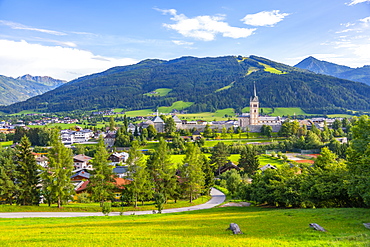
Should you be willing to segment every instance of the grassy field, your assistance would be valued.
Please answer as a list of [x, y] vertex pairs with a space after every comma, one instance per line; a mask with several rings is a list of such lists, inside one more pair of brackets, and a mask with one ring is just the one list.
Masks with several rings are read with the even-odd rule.
[[[316, 246], [369, 246], [370, 240], [370, 232], [361, 223], [370, 222], [370, 210], [350, 208], [340, 209], [283, 209], [248, 207], [227, 207], [189, 212], [170, 214], [160, 214], [137, 216], [90, 217], [76, 218], [36, 218], [0, 219], [0, 242], [2, 247], [13, 246], [46, 246], [50, 247], [57, 246], [152, 246], [288, 246], [301, 246], [305, 247]], [[244, 234], [234, 235], [227, 229], [232, 222], [239, 225]], [[309, 223], [318, 223], [328, 231], [326, 232], [318, 232], [309, 227]]]
[[[102, 210], [99, 203], [73, 203], [73, 202], [63, 206], [62, 208], [58, 208], [56, 204], [50, 207], [45, 204], [40, 204], [40, 206], [32, 206], [0, 205], [0, 212], [101, 212]], [[187, 200], [179, 200], [175, 203], [173, 200], [169, 200], [165, 205], [164, 203], [164, 209], [178, 208], [185, 207], [193, 206], [205, 203], [210, 199], [210, 196], [203, 196], [198, 198], [191, 203]], [[138, 207], [131, 206], [117, 207], [112, 207], [112, 212], [118, 212], [125, 211], [123, 212], [132, 211], [148, 211], [156, 210], [155, 204], [151, 201], [146, 201], [143, 206], [140, 201], [138, 204]]]
[[283, 72], [274, 68], [273, 68], [270, 66], [266, 64], [259, 62], [258, 63], [263, 66], [264, 66], [264, 71], [274, 74], [285, 74], [288, 72]]
[[156, 94], [147, 93], [143, 95], [150, 96], [165, 96], [171, 91], [173, 90], [169, 88], [159, 88], [153, 91], [154, 92], [158, 93]]
[[232, 87], [235, 81], [233, 82], [230, 83], [230, 84], [226, 86], [216, 90], [215, 92], [219, 92], [230, 88]]
[[173, 109], [180, 110], [182, 110], [187, 108], [194, 104], [193, 102], [176, 101], [169, 107], [158, 107], [158, 111], [161, 113], [171, 113]]
[[354, 115], [344, 114], [328, 114], [330, 115], [326, 115], [330, 118], [352, 118], [353, 116]]
[[306, 113], [300, 108], [298, 107], [292, 107], [290, 108], [274, 108], [274, 110], [272, 114], [269, 115], [274, 116], [284, 116], [291, 115], [289, 116], [300, 115], [311, 115]]
[[129, 111], [125, 112], [125, 115], [128, 117], [145, 116], [150, 115], [154, 113], [151, 109], [142, 109], [144, 110]]

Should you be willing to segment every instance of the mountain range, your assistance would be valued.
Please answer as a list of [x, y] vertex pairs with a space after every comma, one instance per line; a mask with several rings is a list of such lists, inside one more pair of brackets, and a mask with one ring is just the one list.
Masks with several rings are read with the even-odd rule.
[[362, 67], [356, 68], [350, 68], [350, 67], [324, 61], [319, 60], [311, 56], [298, 63], [295, 67], [308, 70], [320, 74], [329, 75], [343, 79], [351, 80], [353, 81], [366, 83], [366, 84], [370, 85], [370, 65], [366, 65]]
[[34, 96], [39, 95], [56, 88], [66, 83], [66, 81], [54, 79], [50, 77], [46, 76], [37, 76], [26, 75], [16, 78], [8, 77], [4, 76], [0, 76], [0, 105], [8, 105], [16, 102], [23, 101]]
[[245, 57], [241, 56], [226, 56], [201, 58], [193, 57], [183, 57], [171, 60], [147, 59], [133, 65], [115, 67], [103, 72], [82, 77], [67, 83], [43, 94], [15, 104], [0, 107], [1, 111], [8, 113], [18, 112], [24, 110], [36, 110], [44, 112], [55, 112], [79, 110], [96, 110], [112, 108], [121, 108], [125, 110], [156, 109], [161, 106], [170, 106], [174, 103], [180, 101], [186, 102], [187, 112], [195, 112], [214, 111], [218, 109], [233, 108], [239, 113], [243, 107], [249, 106], [249, 99], [253, 93], [253, 85], [256, 85], [261, 107], [300, 107], [309, 113], [320, 113], [343, 112], [347, 109], [361, 111], [370, 110], [370, 86], [365, 84], [314, 73], [307, 70], [282, 64], [262, 57], [254, 56]]

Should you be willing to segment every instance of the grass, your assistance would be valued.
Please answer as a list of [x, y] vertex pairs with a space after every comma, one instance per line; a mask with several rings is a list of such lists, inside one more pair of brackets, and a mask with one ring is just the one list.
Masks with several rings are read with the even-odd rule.
[[353, 116], [354, 115], [344, 114], [330, 114], [326, 116], [329, 118], [352, 118]]
[[229, 116], [234, 117], [235, 115], [235, 110], [232, 108], [224, 108], [226, 109], [217, 110], [214, 114], [215, 117], [224, 118], [225, 116]]
[[264, 155], [259, 155], [260, 167], [264, 166], [265, 165], [270, 164], [278, 168], [285, 164], [283, 160], [276, 157], [272, 157], [269, 155], [262, 154]]
[[272, 114], [269, 115], [274, 116], [285, 116], [290, 115], [288, 116], [300, 115], [304, 115], [308, 116], [311, 115], [304, 112], [301, 108], [297, 107], [291, 107], [289, 108], [283, 107], [279, 108], [274, 108], [274, 110]]
[[125, 115], [128, 117], [145, 116], [150, 115], [154, 113], [151, 109], [145, 109], [141, 110], [129, 111], [125, 112]]
[[155, 90], [152, 92], [156, 92], [156, 94], [147, 93], [143, 95], [150, 96], [161, 96], [159, 97], [165, 96], [171, 91], [173, 90], [169, 88], [159, 88]]
[[11, 116], [22, 115], [22, 114], [26, 115], [27, 114], [42, 114], [40, 112], [36, 112], [31, 110], [24, 110], [22, 111], [17, 113], [11, 114], [9, 115]]
[[275, 74], [285, 74], [288, 72], [283, 72], [274, 68], [273, 68], [270, 66], [266, 64], [259, 62], [258, 63], [263, 66], [264, 66], [264, 71]]
[[3, 147], [8, 147], [12, 145], [13, 143], [13, 141], [3, 141], [5, 142], [0, 142], [0, 145]]
[[228, 85], [219, 89], [218, 89], [214, 92], [218, 92], [231, 88], [235, 82], [236, 81], [232, 82]]
[[[50, 207], [45, 204], [40, 204], [40, 206], [28, 206], [4, 205], [0, 205], [0, 212], [101, 212], [102, 210], [98, 203], [72, 203], [65, 205], [61, 208], [59, 208], [54, 204]], [[178, 208], [182, 207], [186, 207], [198, 205], [206, 202], [211, 198], [208, 196], [203, 196], [198, 198], [191, 203], [187, 200], [179, 200], [175, 203], [173, 200], [169, 200], [167, 204], [164, 204], [164, 209]], [[156, 209], [154, 202], [149, 201], [145, 202], [143, 206], [139, 201], [137, 209], [133, 206], [124, 206], [123, 211], [151, 211]], [[122, 207], [112, 207], [112, 212], [118, 212], [122, 211]]]
[[[261, 107], [263, 108], [259, 108], [261, 112], [261, 109], [263, 109], [263, 114], [261, 115], [268, 115], [273, 113], [273, 108]], [[250, 107], [245, 107], [242, 109], [242, 113], [249, 113], [250, 111]]]
[[177, 101], [176, 101], [169, 107], [159, 107], [158, 110], [161, 113], [168, 113], [173, 112], [171, 111], [175, 109], [178, 110], [182, 110], [189, 107], [195, 103], [191, 102]]
[[[62, 218], [36, 218], [0, 219], [0, 242], [2, 247], [13, 246], [51, 246], [152, 246], [249, 246], [302, 246], [306, 247], [315, 246], [368, 246], [370, 241], [370, 232], [361, 223], [370, 222], [370, 209], [347, 208], [339, 209], [284, 209], [249, 207], [227, 207], [196, 211], [171, 214], [160, 214], [136, 216], [90, 217]], [[240, 235], [234, 235], [227, 229], [231, 222], [237, 223], [240, 227], [244, 234]], [[319, 232], [312, 229], [307, 225], [311, 223], [317, 223], [326, 228], [328, 232]]]

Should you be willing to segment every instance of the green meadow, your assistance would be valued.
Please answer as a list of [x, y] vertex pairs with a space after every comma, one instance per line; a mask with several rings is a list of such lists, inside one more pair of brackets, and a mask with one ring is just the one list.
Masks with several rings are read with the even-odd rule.
[[187, 108], [194, 104], [193, 102], [176, 101], [169, 107], [158, 107], [158, 111], [161, 113], [171, 113], [174, 109], [178, 110], [182, 110]]
[[[261, 246], [265, 247], [274, 246], [300, 246], [304, 247], [319, 246], [369, 246], [370, 240], [370, 230], [365, 228], [361, 223], [370, 222], [370, 209], [343, 208], [335, 209], [284, 209], [253, 207], [224, 207], [197, 211], [169, 214], [156, 214], [137, 216], [116, 216], [57, 218], [36, 218], [0, 219], [0, 242], [2, 247], [15, 246], [37, 247], [42, 246], [52, 247], [57, 246], [68, 246], [72, 247], [79, 246], [177, 246]], [[244, 234], [234, 235], [227, 229], [230, 223], [237, 223]], [[309, 227], [309, 223], [318, 223], [328, 231], [326, 232], [316, 231]]]
[[156, 92], [156, 94], [147, 93], [143, 95], [150, 96], [165, 96], [171, 91], [173, 90], [169, 88], [159, 88], [155, 90], [152, 92]]

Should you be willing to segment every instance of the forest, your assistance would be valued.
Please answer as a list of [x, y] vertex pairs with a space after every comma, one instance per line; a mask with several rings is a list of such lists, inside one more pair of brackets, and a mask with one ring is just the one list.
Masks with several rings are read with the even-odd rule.
[[[249, 105], [249, 99], [253, 93], [253, 86], [255, 82], [262, 107], [300, 107], [308, 113], [341, 113], [349, 110], [366, 111], [370, 109], [370, 86], [364, 84], [313, 73], [256, 56], [244, 57], [227, 56], [225, 57], [207, 58], [185, 57], [168, 61], [156, 60], [146, 60], [134, 65], [113, 68], [104, 72], [79, 78], [45, 94], [8, 106], [1, 106], [0, 110], [6, 113], [15, 113], [24, 110], [33, 110], [43, 112], [58, 112], [80, 110], [97, 110], [115, 108], [122, 108], [126, 111], [144, 109], [156, 109], [161, 106], [170, 106], [177, 101], [191, 102], [195, 103], [186, 109], [189, 112], [195, 112], [214, 111], [220, 109], [233, 108], [240, 113], [242, 108]], [[148, 94], [160, 88], [167, 88], [170, 92], [164, 96], [158, 96]]]

